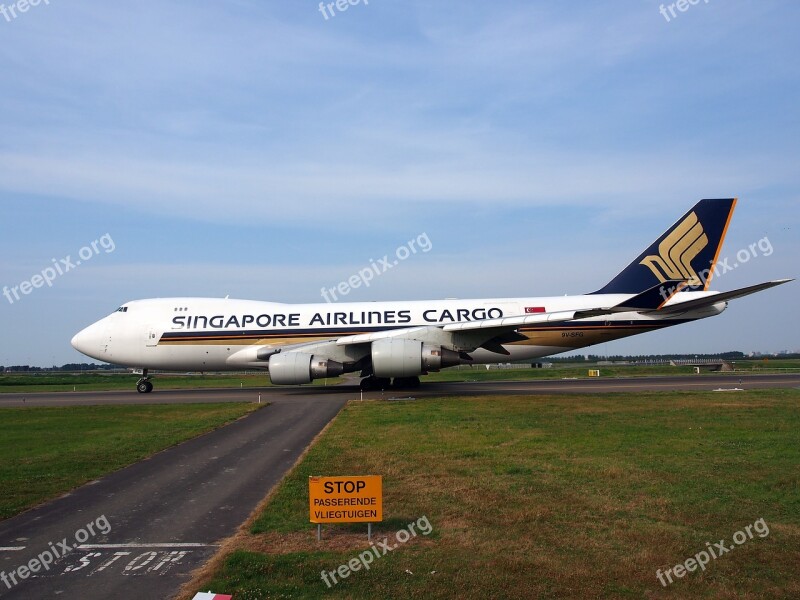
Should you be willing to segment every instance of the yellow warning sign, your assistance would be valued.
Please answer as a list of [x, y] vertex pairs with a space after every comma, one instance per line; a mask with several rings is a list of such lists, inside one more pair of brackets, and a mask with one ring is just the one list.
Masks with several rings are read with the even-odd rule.
[[382, 521], [382, 476], [368, 475], [369, 476], [309, 477], [309, 495], [310, 523], [335, 523], [378, 522]]

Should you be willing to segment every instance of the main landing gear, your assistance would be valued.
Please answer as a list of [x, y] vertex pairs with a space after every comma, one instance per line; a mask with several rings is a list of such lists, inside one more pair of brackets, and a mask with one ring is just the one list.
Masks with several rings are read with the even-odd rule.
[[138, 380], [136, 386], [137, 392], [142, 393], [150, 393], [153, 389], [153, 385], [150, 380], [148, 376], [148, 372], [145, 368], [142, 373], [142, 377]]
[[398, 377], [393, 379], [377, 377], [373, 375], [365, 378], [361, 380], [360, 387], [362, 391], [369, 391], [393, 389], [411, 389], [420, 387], [420, 379], [417, 377]]

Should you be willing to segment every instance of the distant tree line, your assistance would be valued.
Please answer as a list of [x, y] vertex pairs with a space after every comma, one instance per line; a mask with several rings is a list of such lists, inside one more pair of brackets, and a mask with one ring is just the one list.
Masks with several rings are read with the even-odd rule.
[[112, 365], [104, 363], [100, 364], [94, 363], [70, 363], [60, 366], [44, 367], [30, 366], [28, 365], [0, 366], [0, 373], [14, 373], [21, 372], [26, 373], [49, 372], [65, 372], [109, 370], [120, 370], [119, 366]]
[[556, 356], [547, 358], [547, 362], [567, 362], [571, 363], [580, 362], [595, 363], [599, 361], [628, 362], [640, 362], [674, 360], [715, 359], [730, 361], [745, 360], [757, 360], [767, 358], [778, 358], [795, 359], [800, 358], [800, 353], [758, 354], [751, 357], [740, 351], [729, 351], [720, 353], [708, 354], [696, 353], [682, 354], [638, 355], [610, 355], [606, 356], [593, 354], [572, 356]]

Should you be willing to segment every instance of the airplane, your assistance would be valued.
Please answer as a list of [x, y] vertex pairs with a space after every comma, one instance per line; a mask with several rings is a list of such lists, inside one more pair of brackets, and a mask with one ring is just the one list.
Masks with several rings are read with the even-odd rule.
[[226, 371], [264, 369], [275, 385], [297, 385], [358, 371], [363, 390], [417, 387], [421, 375], [458, 365], [531, 360], [722, 314], [731, 300], [792, 281], [779, 279], [726, 292], [708, 291], [737, 199], [702, 199], [606, 285], [593, 293], [569, 296], [418, 301], [294, 304], [221, 298], [158, 298], [126, 302], [110, 315], [86, 327], [71, 339], [72, 347], [91, 358], [131, 368], [141, 376], [135, 387], [142, 394], [154, 390], [148, 371]]

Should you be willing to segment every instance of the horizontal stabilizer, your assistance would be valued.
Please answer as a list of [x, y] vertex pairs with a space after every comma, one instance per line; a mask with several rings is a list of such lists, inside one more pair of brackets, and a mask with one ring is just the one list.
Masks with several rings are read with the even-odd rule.
[[711, 306], [717, 303], [746, 296], [761, 291], [792, 281], [794, 279], [780, 279], [754, 285], [727, 292], [723, 292], [709, 296], [684, 302], [679, 302], [665, 307], [659, 312], [681, 312]]

